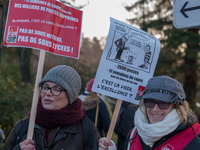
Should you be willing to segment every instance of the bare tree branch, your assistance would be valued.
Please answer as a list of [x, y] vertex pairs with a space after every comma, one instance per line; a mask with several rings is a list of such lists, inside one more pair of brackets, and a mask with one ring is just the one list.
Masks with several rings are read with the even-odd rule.
[[87, 5], [89, 4], [89, 0], [87, 0], [87, 2], [85, 4], [79, 5], [78, 6], [74, 3], [76, 3], [76, 0], [66, 0], [68, 1], [64, 0], [58, 0], [63, 3], [71, 6], [77, 9], [81, 9]]

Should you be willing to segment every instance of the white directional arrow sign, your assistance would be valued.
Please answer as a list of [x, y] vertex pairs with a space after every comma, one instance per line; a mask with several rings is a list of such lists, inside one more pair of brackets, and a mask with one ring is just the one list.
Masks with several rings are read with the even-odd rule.
[[200, 0], [174, 0], [173, 3], [173, 23], [174, 27], [175, 27], [179, 29], [193, 28], [197, 28], [200, 27]]

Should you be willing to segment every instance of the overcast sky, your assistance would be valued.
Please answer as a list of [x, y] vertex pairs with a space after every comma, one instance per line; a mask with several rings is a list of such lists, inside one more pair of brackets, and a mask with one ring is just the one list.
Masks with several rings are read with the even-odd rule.
[[[109, 29], [110, 25], [110, 17], [114, 18], [120, 21], [126, 22], [126, 18], [130, 18], [131, 14], [125, 10], [126, 9], [122, 6], [124, 2], [125, 1], [127, 2], [131, 0], [91, 0], [90, 0], [88, 5], [81, 9], [83, 12], [82, 31], [85, 37], [89, 37], [91, 38], [95, 36], [99, 38], [103, 36], [107, 36], [108, 34]], [[134, 0], [132, 0], [133, 3]], [[83, 1], [85, 0], [80, 0]]]

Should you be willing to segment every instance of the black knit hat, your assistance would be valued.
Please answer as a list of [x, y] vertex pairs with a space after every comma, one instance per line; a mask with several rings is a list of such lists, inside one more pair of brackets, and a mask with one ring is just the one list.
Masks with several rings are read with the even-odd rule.
[[81, 87], [81, 79], [79, 75], [76, 71], [76, 70], [71, 67], [64, 65], [59, 65], [49, 70], [42, 80], [39, 82], [39, 86], [41, 86], [43, 83], [48, 81], [51, 82], [58, 84], [58, 85], [66, 90], [66, 93], [70, 104], [72, 104], [77, 98], [79, 94]]

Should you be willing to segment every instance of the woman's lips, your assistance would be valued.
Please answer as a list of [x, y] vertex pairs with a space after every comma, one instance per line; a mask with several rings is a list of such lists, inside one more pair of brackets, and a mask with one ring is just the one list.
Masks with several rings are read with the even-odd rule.
[[43, 101], [47, 104], [53, 103], [53, 101], [48, 99], [46, 99]]

